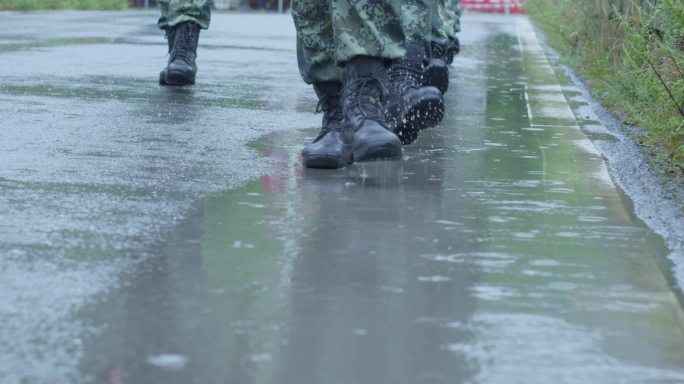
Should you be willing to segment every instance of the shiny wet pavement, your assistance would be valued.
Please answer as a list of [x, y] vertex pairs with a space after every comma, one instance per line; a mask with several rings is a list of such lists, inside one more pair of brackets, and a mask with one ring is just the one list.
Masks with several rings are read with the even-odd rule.
[[[662, 240], [631, 215], [630, 203], [615, 189], [602, 159], [582, 131], [566, 100], [576, 94], [553, 72], [526, 18], [468, 15], [464, 18], [463, 51], [454, 64], [445, 121], [405, 149], [404, 161], [357, 164], [336, 172], [302, 169], [299, 150], [316, 135], [315, 98], [297, 77], [290, 16], [216, 14], [211, 31], [202, 34], [197, 87], [167, 90], [154, 84], [166, 44], [153, 26], [154, 13], [70, 13], [0, 14], [0, 62], [5, 71], [0, 87], [0, 111], [6, 126], [0, 133], [0, 351], [0, 383], [330, 383], [684, 383], [684, 318]], [[39, 26], [54, 25], [48, 36]]]

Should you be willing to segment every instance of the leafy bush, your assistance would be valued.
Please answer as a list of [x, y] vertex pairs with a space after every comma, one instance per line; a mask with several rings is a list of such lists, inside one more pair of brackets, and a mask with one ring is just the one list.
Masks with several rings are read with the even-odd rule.
[[597, 1], [593, 0], [528, 0], [527, 6], [532, 17], [547, 34], [552, 45], [562, 53], [570, 65], [575, 67], [588, 82], [594, 94], [610, 108], [625, 115], [627, 122], [645, 127], [649, 133], [641, 138], [642, 144], [648, 146], [659, 160], [666, 160], [672, 172], [682, 174], [684, 163], [684, 1], [678, 0], [642, 1], [628, 0]]

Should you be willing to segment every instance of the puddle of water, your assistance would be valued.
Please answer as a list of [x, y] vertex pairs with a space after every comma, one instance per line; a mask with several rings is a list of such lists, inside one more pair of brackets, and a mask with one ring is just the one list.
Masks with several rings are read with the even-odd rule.
[[[477, 201], [454, 191], [446, 195], [441, 185], [457, 187], [463, 171], [448, 169], [440, 158], [433, 158], [427, 148], [444, 147], [440, 139], [427, 141], [411, 155], [416, 161], [366, 164], [331, 173], [300, 169], [299, 150], [313, 132], [287, 133], [267, 138], [266, 153], [273, 161], [273, 174], [245, 186], [217, 195], [205, 202], [160, 252], [161, 256], [122, 298], [112, 313], [125, 317], [101, 337], [98, 343], [111, 343], [124, 332], [141, 336], [128, 338], [112, 360], [127, 376], [146, 381], [169, 378], [163, 370], [139, 362], [148, 356], [163, 353], [189, 356], [184, 370], [173, 372], [177, 381], [192, 380], [199, 382], [318, 382], [341, 383], [355, 382], [460, 381], [473, 374], [473, 367], [442, 348], [438, 340], [468, 337], [462, 330], [440, 324], [416, 326], [416, 319], [430, 316], [442, 318], [444, 323], [467, 322], [475, 303], [467, 288], [479, 273], [469, 260], [457, 266], [428, 263], [421, 255], [426, 253], [443, 254], [467, 250], [477, 251], [481, 247]], [[455, 226], [467, 226], [471, 231], [450, 231]], [[280, 150], [292, 145], [297, 150]], [[148, 350], [155, 345], [162, 350]]]

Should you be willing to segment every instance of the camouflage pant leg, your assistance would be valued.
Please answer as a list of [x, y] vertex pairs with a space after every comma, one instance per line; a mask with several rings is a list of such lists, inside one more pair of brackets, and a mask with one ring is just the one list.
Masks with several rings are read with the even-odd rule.
[[433, 9], [437, 0], [408, 0], [401, 2], [401, 11], [402, 25], [408, 40], [424, 42], [429, 50], [429, 45], [432, 35], [432, 19]]
[[460, 31], [460, 0], [437, 0], [432, 15], [432, 34], [435, 39], [440, 42], [444, 42], [448, 39], [454, 38], [456, 33]]
[[340, 70], [335, 61], [335, 44], [332, 20], [331, 4], [330, 0], [293, 0], [291, 12], [297, 32], [297, 55], [300, 74], [306, 83], [311, 84], [328, 81], [340, 81]]
[[164, 29], [171, 27], [183, 22], [193, 21], [197, 23], [201, 28], [206, 29], [209, 27], [211, 15], [211, 6], [212, 0], [158, 0], [161, 11], [161, 16], [158, 22], [159, 28]]
[[451, 9], [453, 13], [452, 14], [454, 18], [453, 25], [454, 25], [453, 29], [454, 33], [455, 34], [461, 31], [460, 16], [461, 18], [461, 1], [459, 0], [446, 0], [447, 2], [447, 6]]
[[339, 65], [359, 55], [390, 59], [403, 57], [405, 53], [405, 37], [400, 18], [401, 0], [294, 0], [292, 6], [292, 15], [297, 31], [299, 68], [303, 78], [309, 84], [318, 82], [339, 80]]
[[336, 59], [338, 64], [349, 60], [356, 56], [362, 55], [388, 59], [402, 58], [405, 54], [405, 36], [401, 21], [401, 0], [332, 0], [332, 18], [335, 35]]
[[449, 35], [449, 16], [446, 9], [446, 0], [436, 0], [433, 9], [431, 22], [432, 30], [432, 40], [444, 45], [448, 39]]

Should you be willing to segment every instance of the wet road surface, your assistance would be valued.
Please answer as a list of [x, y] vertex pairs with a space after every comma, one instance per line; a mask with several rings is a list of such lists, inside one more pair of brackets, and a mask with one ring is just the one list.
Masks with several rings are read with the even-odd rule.
[[9, 383], [577, 383], [684, 383], [684, 316], [663, 240], [632, 216], [630, 204], [613, 185], [601, 156], [583, 133], [567, 100], [573, 89], [561, 86], [526, 18], [468, 15], [464, 18], [463, 51], [454, 64], [445, 121], [405, 149], [404, 161], [359, 164], [337, 171], [303, 170], [298, 151], [316, 135], [315, 95], [299, 80], [294, 55], [294, 33], [289, 16], [218, 14], [200, 40], [198, 85], [187, 89], [160, 88], [155, 82], [164, 62], [165, 42], [154, 26], [155, 12], [107, 13], [0, 13], [0, 64], [3, 69], [0, 93], [0, 218], [0, 383]]

